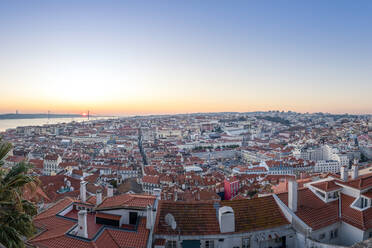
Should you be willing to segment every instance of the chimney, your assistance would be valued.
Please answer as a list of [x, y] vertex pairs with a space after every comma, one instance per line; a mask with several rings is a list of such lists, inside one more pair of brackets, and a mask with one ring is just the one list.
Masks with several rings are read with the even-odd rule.
[[358, 174], [359, 171], [358, 170], [358, 165], [357, 164], [353, 164], [352, 167], [352, 179], [357, 179], [358, 177], [359, 172]]
[[153, 188], [153, 194], [158, 198], [156, 199], [161, 200], [161, 189], [159, 188], [155, 188], [154, 190]]
[[225, 206], [218, 209], [218, 217], [220, 229], [221, 234], [222, 233], [226, 233], [235, 232], [235, 223], [234, 212], [232, 208], [228, 206]]
[[196, 200], [200, 201], [198, 200], [200, 200], [200, 193], [201, 192], [197, 191], [196, 196]]
[[100, 189], [99, 188], [96, 192], [96, 204], [97, 206], [101, 204], [102, 202], [102, 190]]
[[152, 206], [150, 205], [148, 205], [146, 211], [147, 209], [146, 214], [146, 228], [151, 230], [152, 226]]
[[113, 197], [113, 187], [110, 183], [107, 187], [107, 197]]
[[298, 188], [297, 181], [295, 180], [290, 180], [288, 183], [288, 207], [294, 212], [298, 211], [297, 210], [297, 206], [298, 192]]
[[87, 212], [86, 210], [82, 210], [78, 212], [78, 230], [77, 235], [84, 238], [88, 238], [87, 221]]
[[85, 181], [81, 181], [80, 184], [80, 198], [82, 202], [85, 202], [86, 200], [86, 186], [87, 182]]
[[345, 183], [348, 179], [348, 170], [346, 166], [341, 166], [341, 180], [345, 181]]

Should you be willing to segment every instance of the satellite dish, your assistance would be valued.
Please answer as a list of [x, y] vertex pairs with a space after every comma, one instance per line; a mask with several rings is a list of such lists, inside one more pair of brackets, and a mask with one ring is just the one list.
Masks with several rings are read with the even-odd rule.
[[178, 224], [174, 221], [174, 223], [173, 221], [171, 227], [174, 231], [176, 229], [177, 225]]
[[168, 226], [169, 226], [174, 230], [176, 229], [177, 225], [176, 221], [175, 220], [173, 215], [169, 213], [165, 216], [165, 221]]

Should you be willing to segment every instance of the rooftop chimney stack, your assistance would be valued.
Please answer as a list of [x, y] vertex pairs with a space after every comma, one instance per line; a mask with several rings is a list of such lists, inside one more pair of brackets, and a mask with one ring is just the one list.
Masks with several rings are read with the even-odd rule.
[[345, 183], [348, 179], [348, 170], [346, 166], [342, 166], [341, 169], [341, 180], [345, 181]]
[[101, 204], [102, 202], [102, 190], [100, 189], [99, 188], [96, 192], [96, 204], [97, 206]]
[[87, 221], [87, 212], [86, 210], [82, 210], [78, 212], [78, 231], [77, 235], [84, 238], [88, 238]]
[[147, 229], [151, 229], [153, 224], [152, 223], [152, 206], [150, 205], [148, 205], [146, 211], [147, 209], [146, 216], [146, 227]]
[[227, 206], [225, 206], [218, 209], [218, 217], [220, 229], [221, 234], [222, 233], [226, 233], [235, 232], [235, 224], [234, 211], [231, 207]]
[[288, 207], [294, 212], [298, 211], [297, 210], [297, 206], [298, 192], [298, 185], [296, 180], [290, 180], [288, 183]]
[[80, 184], [80, 198], [82, 202], [86, 202], [86, 186], [87, 182], [85, 181], [81, 181]]
[[359, 174], [358, 167], [358, 166], [355, 162], [352, 166], [352, 179], [357, 179]]
[[107, 197], [113, 197], [113, 187], [110, 183], [107, 187]]
[[158, 198], [156, 199], [161, 200], [161, 189], [159, 188], [155, 188], [153, 191], [153, 194]]

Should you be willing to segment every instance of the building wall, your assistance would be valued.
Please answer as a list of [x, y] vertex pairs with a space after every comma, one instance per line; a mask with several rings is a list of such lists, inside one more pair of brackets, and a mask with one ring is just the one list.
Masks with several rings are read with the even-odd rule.
[[224, 191], [225, 193], [224, 198], [225, 200], [229, 200], [234, 197], [237, 193], [239, 189], [239, 181], [235, 181], [231, 182], [227, 180], [225, 180], [224, 183]]
[[[312, 232], [311, 234], [311, 238], [320, 242], [330, 244], [340, 244], [341, 236], [341, 227], [340, 229], [341, 224], [339, 222], [332, 225], [328, 226]], [[337, 237], [331, 238], [331, 231], [335, 231], [337, 228]], [[324, 237], [322, 240], [319, 236], [324, 235]]]
[[119, 215], [121, 215], [120, 224], [120, 225], [125, 224], [129, 224], [129, 213], [132, 212], [137, 212], [138, 216], [145, 216], [146, 218], [146, 212], [144, 211], [133, 210], [125, 209], [117, 209], [119, 210], [114, 210], [100, 211], [103, 213]]
[[199, 247], [204, 248], [205, 246], [206, 240], [214, 241], [214, 248], [225, 248], [242, 247], [242, 240], [250, 237], [250, 242], [251, 248], [266, 248], [273, 247], [271, 248], [281, 247], [281, 242], [275, 242], [275, 240], [269, 240], [265, 239], [259, 241], [257, 237], [267, 237], [268, 233], [279, 232], [281, 237], [286, 236], [286, 248], [292, 248], [296, 247], [296, 235], [294, 230], [288, 227], [283, 227], [279, 228], [270, 229], [262, 231], [245, 233], [237, 234], [223, 234], [203, 236], [181, 236], [155, 235], [154, 240], [158, 238], [163, 238], [167, 240], [176, 240], [178, 244], [178, 248], [182, 248], [182, 240], [200, 240], [201, 246]]
[[364, 232], [361, 230], [351, 225], [344, 222], [342, 222], [340, 229], [341, 230], [340, 235], [340, 241], [343, 245], [350, 246], [354, 244], [363, 240], [364, 236]]

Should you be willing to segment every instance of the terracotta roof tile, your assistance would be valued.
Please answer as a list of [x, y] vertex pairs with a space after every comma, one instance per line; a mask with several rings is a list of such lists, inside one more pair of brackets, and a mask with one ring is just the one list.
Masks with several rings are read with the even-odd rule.
[[159, 203], [158, 211], [154, 233], [166, 235], [178, 235], [178, 227], [176, 231], [166, 224], [165, 217], [168, 213], [173, 215], [180, 230], [180, 235], [204, 235], [219, 234], [220, 230], [217, 215], [218, 207], [229, 206], [233, 208], [235, 217], [235, 232], [243, 232], [266, 229], [289, 224], [288, 220], [284, 216], [272, 196], [259, 198], [227, 201], [222, 201], [221, 204], [211, 202], [183, 202], [161, 201]]
[[242, 232], [272, 228], [285, 225], [290, 224], [276, 203], [275, 199], [271, 196], [257, 198], [227, 201], [222, 201], [221, 205], [225, 206], [229, 206], [233, 208], [235, 217], [236, 232]]
[[154, 204], [156, 197], [151, 195], [142, 195], [126, 194], [122, 194], [124, 195], [120, 195], [107, 198], [97, 207], [97, 210], [110, 208], [131, 207], [145, 208], [149, 205], [154, 205]]
[[372, 187], [372, 173], [367, 173], [369, 174], [362, 175], [357, 178], [353, 180], [349, 180], [345, 182], [341, 180], [336, 180], [337, 183], [351, 187], [357, 189], [361, 190], [366, 189], [370, 187]]
[[344, 194], [341, 194], [341, 201], [342, 205], [341, 210], [342, 216], [342, 220], [349, 224], [350, 224], [360, 229], [365, 230], [372, 228], [372, 209], [371, 207], [363, 211], [359, 211], [350, 207], [353, 202], [354, 202], [355, 198]]
[[[338, 200], [327, 203], [324, 202], [315, 195], [309, 188], [298, 189], [298, 203], [297, 210], [295, 213], [300, 219], [315, 230], [330, 225], [339, 221], [338, 204]], [[277, 194], [281, 201], [288, 205], [288, 193]]]
[[333, 181], [327, 181], [323, 182], [312, 184], [312, 186], [317, 188], [323, 191], [328, 192], [337, 190], [342, 188], [342, 187], [338, 185]]

